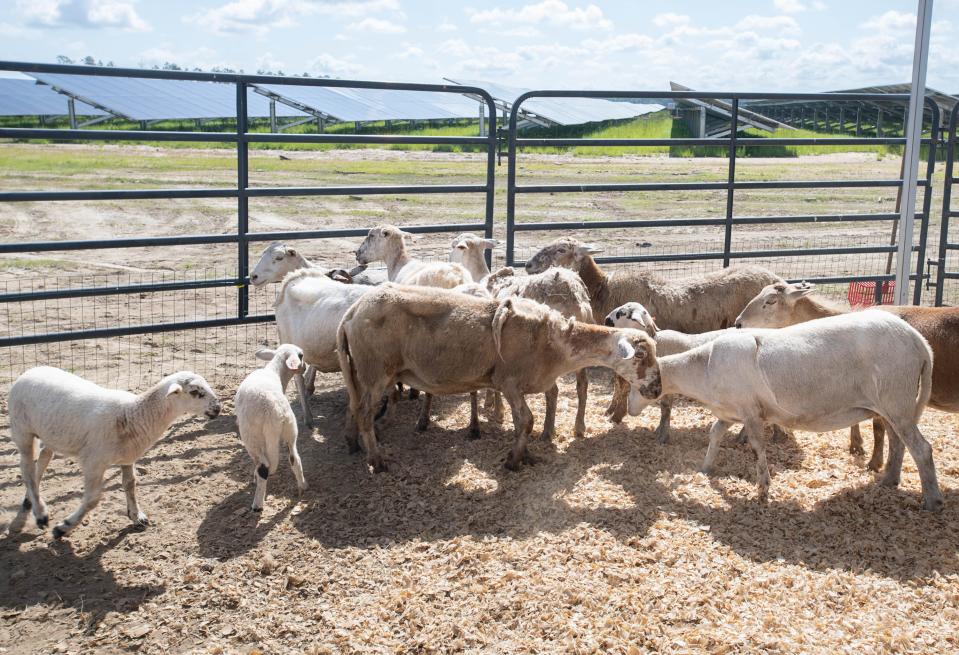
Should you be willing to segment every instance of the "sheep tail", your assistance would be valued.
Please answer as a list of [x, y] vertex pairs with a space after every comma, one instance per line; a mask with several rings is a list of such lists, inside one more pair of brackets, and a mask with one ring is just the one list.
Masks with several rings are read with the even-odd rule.
[[352, 318], [353, 312], [352, 306], [346, 314], [340, 324], [337, 331], [337, 354], [341, 372], [342, 372], [350, 401], [351, 410], [359, 400], [356, 381], [356, 373], [353, 360], [350, 352], [348, 340], [345, 327], [347, 322]]
[[502, 330], [506, 323], [513, 308], [512, 298], [507, 298], [500, 303], [495, 312], [492, 321], [492, 338], [498, 356], [505, 362], [501, 350], [501, 346]]
[[920, 371], [919, 386], [916, 409], [915, 422], [919, 421], [925, 407], [928, 403], [931, 395], [932, 383], [933, 356], [931, 350], [926, 341], [922, 339], [923, 360]]

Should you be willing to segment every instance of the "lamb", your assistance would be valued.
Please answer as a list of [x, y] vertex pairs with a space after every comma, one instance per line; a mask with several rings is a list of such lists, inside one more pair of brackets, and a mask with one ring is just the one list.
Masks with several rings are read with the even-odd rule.
[[[707, 332], [732, 326], [738, 313], [766, 285], [784, 281], [779, 276], [762, 267], [752, 265], [734, 266], [693, 278], [676, 281], [667, 280], [649, 271], [627, 270], [608, 275], [597, 266], [592, 255], [602, 251], [593, 245], [581, 243], [574, 238], [563, 237], [542, 248], [526, 264], [527, 272], [540, 272], [551, 266], [561, 266], [575, 270], [586, 284], [595, 318], [605, 316], [617, 307], [632, 301], [640, 302], [655, 316], [659, 326], [689, 334]], [[622, 403], [608, 407], [607, 413], [614, 422], [619, 422], [626, 413]], [[616, 388], [622, 386], [622, 380], [614, 380]], [[623, 393], [614, 393], [614, 399], [621, 398]]]
[[389, 281], [407, 285], [440, 287], [449, 289], [459, 285], [476, 281], [461, 264], [446, 262], [427, 262], [412, 258], [406, 250], [406, 241], [416, 239], [415, 235], [391, 225], [384, 225], [373, 227], [356, 252], [356, 259], [361, 264], [368, 264], [374, 261], [383, 260], [386, 264]]
[[261, 512], [266, 494], [267, 480], [270, 474], [276, 472], [279, 462], [280, 441], [286, 442], [289, 452], [289, 460], [301, 494], [307, 487], [300, 458], [297, 448], [297, 422], [286, 397], [286, 388], [291, 377], [296, 373], [302, 374], [305, 366], [303, 349], [291, 344], [282, 344], [276, 350], [261, 349], [254, 355], [259, 359], [270, 362], [266, 366], [250, 373], [240, 385], [235, 397], [235, 411], [240, 439], [252, 459], [254, 467], [255, 492], [252, 507], [253, 512]]
[[306, 425], [312, 428], [313, 420], [307, 400], [309, 396], [308, 383], [316, 372], [335, 372], [339, 370], [339, 360], [335, 352], [337, 327], [349, 307], [376, 286], [340, 284], [328, 278], [322, 270], [311, 268], [299, 268], [285, 277], [274, 305], [280, 343], [296, 344], [303, 350], [305, 359], [310, 368], [305, 379], [303, 375], [295, 375], [299, 400]]
[[[653, 317], [640, 303], [633, 302], [625, 304], [609, 313], [603, 323], [609, 327], [631, 328], [643, 330], [655, 340], [659, 357], [681, 353], [709, 342], [728, 332], [728, 329], [718, 330], [697, 334], [687, 334], [672, 330], [659, 330]], [[665, 445], [668, 441], [671, 411], [673, 402], [672, 397], [664, 395], [659, 401], [660, 411], [660, 421], [655, 432], [658, 442]], [[623, 398], [614, 398], [610, 406], [621, 406]], [[617, 385], [613, 393], [623, 394], [626, 390]]]
[[451, 261], [461, 264], [468, 270], [475, 282], [480, 282], [491, 273], [485, 258], [485, 251], [500, 245], [498, 240], [479, 237], [471, 233], [462, 233], [453, 239], [451, 246]]
[[549, 390], [560, 375], [594, 365], [611, 367], [632, 382], [629, 409], [639, 408], [639, 396], [658, 397], [660, 384], [654, 343], [645, 333], [580, 323], [533, 301], [511, 297], [501, 301], [471, 297], [449, 291], [386, 284], [373, 290], [349, 309], [338, 330], [337, 350], [350, 400], [350, 423], [346, 439], [356, 441], [358, 431], [374, 471], [387, 470], [373, 430], [373, 417], [379, 398], [397, 379], [433, 394], [463, 393], [489, 387], [503, 392], [512, 410], [516, 439], [505, 465], [512, 470], [531, 459], [525, 450], [533, 419], [523, 396]]
[[[103, 477], [109, 466], [118, 465], [122, 473], [122, 483], [126, 496], [128, 517], [137, 525], [149, 525], [149, 520], [137, 503], [135, 465], [138, 459], [161, 438], [174, 420], [182, 415], [203, 413], [211, 419], [220, 413], [220, 403], [204, 379], [192, 372], [182, 371], [168, 376], [141, 395], [119, 390], [107, 389], [58, 368], [43, 366], [30, 369], [21, 375], [11, 387], [8, 398], [11, 438], [20, 453], [20, 467], [26, 491], [23, 510], [32, 509], [38, 527], [47, 528], [49, 515], [39, 492], [39, 483], [50, 460], [55, 453], [75, 458], [82, 469], [84, 480], [83, 496], [79, 508], [53, 529], [53, 538], [59, 539], [70, 533], [99, 502], [103, 486]], [[42, 442], [39, 454], [35, 459], [36, 441]]]
[[[932, 389], [929, 406], [945, 412], [959, 412], [959, 382], [954, 374], [959, 368], [959, 308], [935, 308], [908, 306], [885, 306], [878, 308], [899, 316], [919, 332], [930, 344], [935, 360], [932, 376]], [[814, 295], [815, 285], [804, 282], [797, 284], [780, 283], [767, 286], [746, 306], [736, 320], [736, 326], [774, 328], [783, 327], [822, 317], [844, 314], [850, 311]], [[869, 469], [877, 471], [881, 468], [884, 442], [884, 426], [880, 420], [873, 419], [874, 444], [872, 456], [867, 465]], [[856, 424], [850, 428], [850, 453], [863, 454], [860, 426]]]
[[[545, 305], [565, 316], [581, 322], [592, 323], [593, 317], [586, 288], [577, 275], [571, 271], [556, 267], [537, 274], [520, 277], [514, 275], [512, 268], [504, 268], [487, 277], [487, 284], [493, 297], [500, 300], [513, 296], [525, 298]], [[585, 416], [588, 388], [588, 377], [586, 369], [576, 371], [578, 404], [574, 428], [575, 438], [582, 438], [585, 434]], [[542, 435], [544, 439], [551, 440], [555, 430], [555, 416], [559, 390], [555, 384], [546, 393], [546, 413]], [[502, 414], [500, 394], [494, 394], [494, 414], [498, 417]]]
[[281, 242], [273, 242], [264, 250], [249, 277], [251, 284], [258, 287], [263, 285], [282, 281], [287, 274], [296, 270], [304, 268], [320, 270], [330, 278], [343, 283], [369, 285], [377, 285], [386, 281], [385, 271], [379, 270], [366, 270], [367, 266], [358, 266], [348, 271], [344, 269], [325, 269], [314, 264], [307, 259], [295, 249]]
[[[908, 324], [885, 311], [868, 310], [854, 314], [823, 318], [777, 330], [763, 329], [737, 330], [681, 354], [659, 357], [663, 394], [683, 394], [710, 408], [716, 419], [709, 433], [709, 444], [702, 470], [708, 474], [714, 465], [720, 440], [732, 423], [743, 422], [750, 444], [756, 453], [758, 497], [762, 502], [768, 498], [769, 476], [763, 437], [764, 423], [769, 422], [796, 429], [820, 432], [835, 430], [878, 414], [899, 438], [892, 440], [883, 485], [898, 486], [900, 478], [904, 443], [916, 463], [922, 484], [923, 508], [938, 512], [943, 504], [929, 443], [923, 437], [916, 425], [931, 394], [933, 354], [926, 340]], [[836, 361], [844, 362], [843, 376], [829, 375]]]

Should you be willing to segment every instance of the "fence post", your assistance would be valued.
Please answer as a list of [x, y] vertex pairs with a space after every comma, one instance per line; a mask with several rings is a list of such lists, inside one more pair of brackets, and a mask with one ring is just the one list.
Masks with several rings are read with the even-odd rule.
[[954, 173], [954, 166], [956, 150], [959, 145], [957, 138], [959, 114], [959, 104], [956, 104], [951, 112], [948, 127], [948, 135], [946, 139], [946, 163], [944, 178], [938, 257], [935, 303], [936, 306], [942, 306], [943, 302], [947, 259], [949, 242], [949, 226], [952, 213], [951, 206], [951, 195], [955, 180]]
[[731, 239], [732, 235], [734, 208], [734, 192], [737, 136], [739, 107], [739, 99], [735, 97], [732, 101], [731, 121], [728, 154], [728, 167], [726, 217], [724, 238], [723, 263], [724, 268], [730, 266]]
[[238, 318], [242, 319], [247, 317], [249, 312], [248, 297], [248, 244], [247, 235], [249, 230], [248, 219], [248, 211], [249, 207], [247, 189], [249, 185], [248, 172], [247, 105], [246, 84], [241, 80], [236, 81], [236, 104], [237, 118], [236, 122], [237, 142], [237, 247], [238, 251], [237, 272], [238, 295], [237, 300], [237, 310]]

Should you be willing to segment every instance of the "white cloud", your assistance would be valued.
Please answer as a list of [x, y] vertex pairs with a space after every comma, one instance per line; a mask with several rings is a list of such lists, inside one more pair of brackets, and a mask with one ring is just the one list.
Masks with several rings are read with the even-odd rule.
[[137, 13], [134, 2], [128, 2], [117, 0], [17, 0], [16, 6], [17, 12], [27, 26], [46, 28], [77, 27], [93, 29], [104, 28], [115, 28], [130, 31], [149, 31], [150, 27]]
[[444, 18], [443, 22], [436, 26], [436, 31], [445, 33], [454, 32], [459, 29], [456, 24], [453, 23], [447, 19]]
[[599, 40], [595, 39], [589, 39], [583, 42], [583, 46], [592, 51], [606, 53], [615, 53], [627, 51], [642, 51], [653, 48], [659, 47], [657, 41], [653, 38], [644, 34], [630, 33], [625, 34], [619, 34], [606, 39]]
[[275, 72], [282, 71], [286, 66], [285, 62], [278, 60], [271, 52], [267, 52], [257, 58], [256, 65], [256, 71], [262, 70]]
[[739, 21], [734, 27], [734, 31], [757, 31], [765, 33], [777, 33], [783, 35], [796, 35], [801, 33], [801, 28], [795, 19], [789, 16], [770, 16], [748, 15]]
[[890, 10], [879, 16], [875, 16], [863, 23], [861, 27], [868, 30], [875, 30], [883, 32], [909, 30], [915, 30], [916, 20], [915, 14], [900, 12], [894, 10]]
[[319, 75], [339, 76], [344, 75], [356, 75], [364, 70], [363, 66], [355, 62], [352, 58], [340, 59], [328, 53], [323, 53], [308, 62], [309, 71], [314, 74]]
[[690, 21], [690, 17], [686, 15], [681, 15], [667, 12], [665, 13], [657, 14], [653, 19], [653, 23], [658, 27], [670, 27], [688, 24]]
[[575, 29], [612, 29], [612, 21], [605, 18], [602, 9], [593, 4], [583, 6], [571, 7], [561, 0], [543, 0], [537, 3], [524, 5], [518, 9], [497, 7], [485, 10], [469, 10], [471, 23], [481, 25], [500, 25], [513, 23], [544, 24]]
[[808, 2], [804, 2], [801, 0], [773, 0], [774, 7], [780, 12], [788, 14], [800, 13], [809, 10], [822, 11], [826, 9], [827, 5], [821, 0], [812, 0]]
[[199, 12], [186, 18], [190, 23], [197, 23], [211, 31], [218, 34], [253, 33], [262, 35], [275, 28], [291, 27], [297, 25], [303, 17], [311, 15], [320, 15], [343, 18], [358, 18], [369, 14], [400, 10], [399, 0], [232, 0], [231, 2]]
[[152, 47], [142, 51], [136, 58], [137, 67], [149, 68], [156, 66], [161, 66], [166, 63], [173, 63], [185, 69], [200, 68], [206, 70], [216, 67], [239, 68], [234, 63], [225, 61], [220, 58], [215, 50], [205, 46], [185, 51], [181, 48], [175, 48], [171, 43], [163, 43], [158, 46]]
[[348, 28], [355, 31], [370, 32], [384, 34], [394, 34], [403, 33], [407, 31], [405, 26], [379, 18], [368, 17], [360, 21], [349, 25]]

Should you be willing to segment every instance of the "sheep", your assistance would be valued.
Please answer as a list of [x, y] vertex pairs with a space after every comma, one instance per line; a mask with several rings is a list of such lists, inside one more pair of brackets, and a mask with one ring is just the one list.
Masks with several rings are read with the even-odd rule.
[[489, 387], [503, 392], [512, 410], [516, 438], [505, 465], [512, 470], [531, 460], [525, 448], [533, 420], [524, 397], [530, 393], [541, 393], [553, 386], [560, 375], [589, 366], [611, 366], [632, 383], [628, 408], [639, 408], [639, 396], [658, 397], [660, 384], [654, 343], [645, 333], [580, 323], [533, 301], [512, 297], [502, 300], [476, 298], [440, 289], [425, 289], [388, 284], [373, 290], [349, 309], [338, 330], [337, 350], [350, 401], [350, 413], [346, 439], [356, 441], [358, 431], [374, 471], [387, 470], [373, 430], [374, 407], [385, 390], [398, 379], [433, 394], [461, 393]]
[[[722, 437], [732, 423], [743, 423], [750, 443], [757, 456], [757, 484], [759, 501], [768, 499], [769, 476], [762, 426], [768, 422], [795, 429], [823, 432], [834, 430], [879, 414], [898, 438], [892, 440], [882, 485], [897, 486], [900, 479], [904, 442], [917, 466], [922, 484], [923, 508], [938, 512], [943, 504], [929, 443], [923, 437], [916, 425], [931, 395], [933, 354], [926, 340], [911, 326], [886, 311], [868, 310], [856, 314], [833, 316], [778, 329], [733, 330], [708, 343], [688, 351], [659, 358], [662, 394], [683, 394], [706, 406], [717, 418], [709, 432], [709, 444], [701, 471], [711, 473]], [[844, 362], [843, 376], [830, 375], [836, 361]]]
[[[736, 328], [730, 328], [697, 334], [687, 334], [672, 330], [659, 330], [653, 316], [639, 303], [631, 302], [625, 304], [609, 313], [603, 323], [609, 327], [625, 327], [643, 330], [656, 340], [658, 357], [680, 353], [710, 342]], [[668, 441], [671, 411], [673, 402], [672, 397], [664, 396], [659, 400], [660, 412], [660, 422], [655, 431], [658, 442], [665, 445]], [[774, 424], [773, 439], [785, 434], [780, 426]], [[614, 389], [614, 393], [622, 394], [629, 390], [619, 386]], [[612, 400], [611, 406], [619, 406], [624, 402], [621, 398]], [[745, 444], [746, 434], [741, 432], [740, 437]]]
[[310, 393], [308, 382], [316, 372], [335, 372], [339, 370], [339, 361], [335, 351], [336, 329], [348, 308], [365, 294], [377, 287], [362, 285], [347, 285], [336, 282], [327, 277], [321, 269], [301, 268], [286, 275], [283, 281], [274, 306], [280, 343], [296, 344], [303, 350], [306, 363], [310, 366], [306, 375], [294, 376], [306, 426], [313, 427], [313, 419], [308, 403]]
[[291, 344], [283, 344], [274, 350], [262, 349], [255, 353], [256, 358], [270, 362], [266, 366], [252, 372], [242, 381], [235, 395], [235, 411], [240, 439], [252, 459], [254, 467], [255, 492], [251, 510], [258, 513], [263, 509], [268, 477], [278, 469], [280, 441], [285, 442], [289, 451], [289, 459], [300, 493], [307, 488], [301, 461], [296, 444], [298, 428], [296, 419], [286, 398], [286, 388], [291, 377], [296, 373], [302, 374], [305, 366], [303, 349]]
[[[935, 308], [908, 306], [883, 306], [878, 309], [895, 314], [915, 328], [930, 344], [935, 360], [932, 376], [932, 391], [928, 406], [947, 412], [959, 412], [959, 383], [953, 373], [959, 369], [959, 308]], [[774, 328], [783, 327], [822, 317], [839, 315], [851, 311], [813, 294], [814, 285], [804, 282], [797, 284], [780, 283], [767, 286], [746, 306], [736, 320], [736, 326]], [[874, 448], [867, 467], [877, 472], [881, 468], [884, 442], [884, 425], [879, 419], [873, 419]], [[864, 455], [859, 424], [850, 427], [850, 453]]]
[[[593, 323], [593, 317], [586, 288], [578, 276], [567, 269], [555, 267], [538, 274], [523, 276], [515, 276], [512, 268], [504, 268], [487, 277], [487, 284], [493, 297], [501, 300], [511, 296], [526, 298], [550, 307], [564, 316], [586, 323]], [[575, 438], [582, 438], [585, 434], [585, 414], [588, 390], [588, 377], [586, 369], [576, 371], [578, 404], [574, 428]], [[544, 439], [551, 440], [555, 430], [555, 416], [559, 390], [556, 384], [546, 392], [546, 413], [542, 435]], [[494, 414], [498, 418], [502, 414], [500, 394], [496, 393], [493, 400]]]
[[392, 225], [383, 225], [372, 228], [356, 252], [356, 259], [361, 265], [380, 260], [386, 262], [389, 281], [407, 285], [440, 287], [449, 289], [459, 285], [475, 281], [467, 269], [460, 264], [447, 262], [426, 262], [412, 258], [406, 250], [406, 240], [414, 240], [415, 236]]
[[[39, 484], [47, 465], [55, 453], [76, 458], [83, 472], [84, 484], [82, 502], [77, 510], [52, 529], [53, 537], [59, 539], [70, 533], [99, 502], [103, 486], [103, 477], [109, 466], [118, 465], [122, 473], [122, 483], [126, 496], [128, 517], [137, 525], [149, 525], [149, 520], [137, 503], [135, 465], [138, 459], [161, 438], [174, 420], [182, 415], [203, 413], [211, 419], [220, 413], [220, 403], [206, 381], [195, 373], [183, 371], [169, 375], [144, 393], [137, 395], [126, 391], [107, 389], [58, 368], [42, 366], [29, 369], [16, 379], [9, 392], [8, 405], [11, 438], [20, 454], [20, 466], [26, 492], [22, 507], [25, 512], [32, 507], [37, 526], [43, 529], [48, 525], [48, 512], [39, 492]], [[34, 457], [37, 440], [41, 442], [39, 456]]]
[[386, 281], [385, 271], [379, 270], [366, 270], [366, 266], [358, 266], [349, 271], [342, 269], [324, 269], [313, 264], [295, 249], [281, 242], [273, 242], [264, 249], [257, 263], [249, 275], [250, 283], [257, 287], [271, 283], [280, 282], [288, 273], [303, 268], [322, 270], [329, 278], [345, 283], [371, 285], [381, 284]]
[[[707, 332], [732, 326], [737, 315], [750, 299], [766, 285], [784, 281], [779, 276], [762, 267], [753, 265], [734, 266], [693, 278], [675, 281], [667, 280], [649, 271], [623, 270], [609, 276], [597, 266], [591, 255], [602, 251], [593, 245], [581, 243], [574, 238], [563, 237], [542, 248], [525, 264], [529, 273], [540, 272], [551, 266], [562, 266], [576, 271], [587, 286], [594, 317], [604, 317], [617, 307], [631, 301], [641, 302], [655, 317], [660, 327], [689, 334]], [[625, 414], [625, 408], [620, 405], [607, 408], [607, 413], [614, 422], [619, 422]], [[614, 378], [614, 386], [621, 387], [623, 382]], [[613, 400], [623, 397], [621, 393], [614, 393]]]
[[461, 264], [466, 268], [475, 282], [480, 282], [491, 273], [485, 258], [485, 251], [493, 248], [501, 244], [498, 240], [479, 237], [471, 233], [462, 233], [453, 239], [451, 246], [451, 261]]

